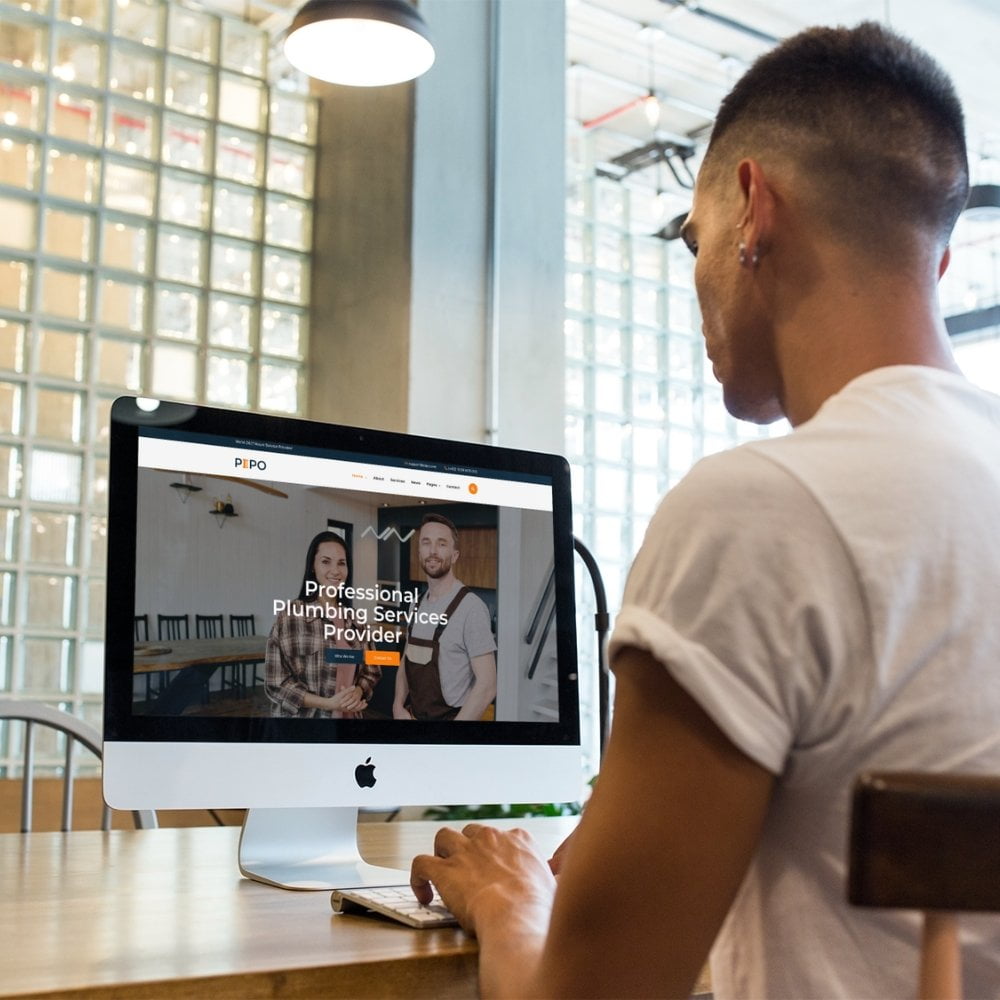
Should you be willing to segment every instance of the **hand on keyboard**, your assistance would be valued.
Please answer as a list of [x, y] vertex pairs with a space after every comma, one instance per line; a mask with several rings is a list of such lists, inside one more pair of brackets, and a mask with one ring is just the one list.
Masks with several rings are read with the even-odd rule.
[[443, 904], [436, 894], [430, 904], [424, 905], [416, 900], [409, 885], [382, 887], [366, 887], [351, 889], [334, 890], [331, 896], [331, 904], [334, 911], [340, 913], [374, 913], [382, 915], [414, 928], [425, 928], [457, 925], [457, 919]]

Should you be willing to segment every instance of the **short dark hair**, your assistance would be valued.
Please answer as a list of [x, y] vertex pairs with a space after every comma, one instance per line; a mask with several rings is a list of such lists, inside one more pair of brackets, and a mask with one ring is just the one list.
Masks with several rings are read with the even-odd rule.
[[318, 583], [315, 573], [315, 559], [320, 545], [327, 542], [335, 542], [343, 548], [346, 556], [348, 570], [345, 585], [350, 586], [352, 574], [352, 556], [349, 544], [343, 536], [333, 531], [326, 530], [320, 532], [313, 537], [307, 550], [303, 575], [297, 600], [309, 600], [314, 599], [316, 595], [307, 595], [307, 583]]
[[814, 180], [815, 202], [832, 231], [849, 240], [863, 239], [870, 246], [902, 226], [920, 228], [945, 245], [968, 196], [968, 164], [962, 107], [949, 77], [925, 51], [877, 22], [864, 22], [853, 28], [811, 28], [792, 37], [756, 60], [720, 105], [703, 166], [707, 167], [768, 150], [787, 155]]
[[424, 515], [421, 521], [418, 531], [418, 539], [420, 531], [427, 523], [438, 523], [447, 527], [450, 531], [452, 535], [455, 547], [459, 549], [459, 537], [457, 529], [454, 523], [449, 519], [443, 515], [430, 512]]

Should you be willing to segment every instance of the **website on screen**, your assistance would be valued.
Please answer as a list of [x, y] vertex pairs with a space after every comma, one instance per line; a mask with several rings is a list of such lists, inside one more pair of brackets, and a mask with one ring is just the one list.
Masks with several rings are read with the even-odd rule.
[[138, 454], [133, 713], [153, 715], [222, 715], [415, 721], [557, 721], [553, 571], [552, 490], [544, 477], [519, 476], [416, 459], [317, 451], [253, 441], [144, 430], [138, 441]]

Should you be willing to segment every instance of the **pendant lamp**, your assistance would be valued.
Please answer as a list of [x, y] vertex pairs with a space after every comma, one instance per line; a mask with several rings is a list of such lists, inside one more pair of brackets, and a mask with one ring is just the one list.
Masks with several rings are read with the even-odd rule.
[[284, 52], [291, 65], [311, 77], [328, 82], [356, 86], [379, 86], [407, 81], [421, 75], [433, 64], [435, 55], [426, 24], [414, 6], [406, 0], [308, 0], [292, 20], [284, 44]]

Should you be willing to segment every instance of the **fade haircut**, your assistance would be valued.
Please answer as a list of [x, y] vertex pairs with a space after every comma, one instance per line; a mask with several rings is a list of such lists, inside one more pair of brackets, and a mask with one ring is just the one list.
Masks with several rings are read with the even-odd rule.
[[805, 196], [834, 237], [879, 253], [897, 249], [901, 232], [923, 231], [944, 247], [968, 196], [968, 168], [963, 112], [950, 78], [927, 53], [880, 24], [866, 21], [854, 28], [812, 28], [792, 37], [758, 59], [721, 103], [703, 165], [710, 175], [746, 156], [774, 155], [792, 160], [806, 181]]

